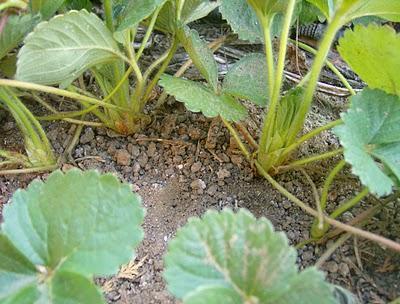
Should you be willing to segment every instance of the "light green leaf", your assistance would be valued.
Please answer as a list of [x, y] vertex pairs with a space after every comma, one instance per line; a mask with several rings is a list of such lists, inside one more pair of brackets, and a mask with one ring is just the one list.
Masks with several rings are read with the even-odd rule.
[[39, 13], [41, 14], [43, 20], [46, 20], [52, 17], [63, 4], [66, 0], [30, 0], [30, 6], [31, 10], [34, 14]]
[[400, 1], [396, 0], [306, 0], [309, 2], [317, 6], [331, 22], [335, 15], [340, 18], [341, 25], [343, 25], [355, 19], [366, 16], [378, 16], [391, 21], [400, 21]]
[[389, 170], [400, 181], [400, 97], [394, 95], [390, 95], [380, 90], [372, 90], [367, 88], [357, 95], [351, 98], [351, 106], [347, 113], [341, 115], [345, 125], [338, 126], [334, 130], [344, 148], [344, 155], [347, 162], [352, 165], [352, 172], [359, 177], [363, 185], [378, 196], [382, 196], [390, 194], [394, 185], [394, 181], [388, 176], [385, 170]]
[[240, 39], [247, 40], [253, 42], [257, 40], [263, 40], [263, 35], [261, 27], [255, 13], [246, 1], [247, 0], [222, 0], [220, 11], [224, 19], [226, 19], [232, 28], [233, 31], [238, 34]]
[[103, 298], [101, 292], [93, 282], [87, 278], [81, 275], [74, 273], [61, 271], [57, 271], [52, 280], [50, 288], [51, 288], [51, 292], [48, 299], [49, 303], [59, 304], [70, 303], [84, 303], [97, 304], [106, 303]]
[[49, 85], [56, 84], [62, 84], [67, 85], [82, 74], [86, 70], [93, 66], [112, 61], [118, 59], [121, 55], [117, 45], [113, 38], [111, 33], [97, 16], [86, 11], [71, 11], [65, 15], [55, 17], [48, 22], [40, 23], [31, 34], [29, 34], [25, 40], [25, 44], [20, 51], [18, 57], [16, 78], [23, 81]]
[[256, 12], [271, 20], [274, 15], [278, 13], [285, 13], [286, 10], [288, 5], [288, 1], [276, 0], [247, 0], [247, 1]]
[[[209, 211], [202, 219], [190, 219], [188, 223], [178, 231], [175, 239], [170, 242], [165, 261], [166, 269], [164, 275], [170, 292], [180, 299], [191, 299], [187, 303], [206, 303], [200, 298], [205, 296], [209, 304], [220, 303], [223, 294], [228, 298], [224, 303], [321, 303], [335, 303], [330, 285], [324, 282], [321, 275], [315, 268], [299, 273], [295, 264], [296, 258], [296, 250], [288, 245], [288, 241], [283, 233], [274, 232], [271, 223], [264, 218], [257, 220], [249, 212], [242, 210], [235, 214], [227, 209], [222, 212]], [[295, 299], [295, 301], [285, 301], [289, 299]], [[195, 295], [201, 297], [196, 300]]]
[[400, 55], [399, 51], [400, 47], [400, 37], [392, 28], [385, 26], [380, 26], [375, 24], [371, 24], [367, 27], [359, 25], [354, 28], [354, 31], [349, 30], [345, 32], [344, 37], [340, 39], [338, 49], [340, 54], [355, 72], [360, 76], [362, 80], [366, 82], [370, 88], [374, 88], [381, 89], [390, 94], [395, 94], [400, 95]]
[[207, 117], [215, 117], [220, 116], [230, 121], [238, 121], [244, 119], [247, 114], [246, 108], [239, 103], [233, 98], [225, 94], [217, 95], [208, 87], [202, 84], [192, 81], [174, 77], [167, 75], [163, 75], [160, 80], [159, 84], [163, 87], [167, 93], [174, 96], [179, 101], [185, 103], [185, 105], [190, 111], [197, 112], [202, 112]]
[[38, 17], [32, 17], [31, 15], [27, 15], [19, 16], [13, 15], [9, 17], [7, 22], [3, 30], [0, 35], [0, 59], [2, 59], [5, 55], [18, 46], [19, 43], [21, 43], [26, 34], [30, 32], [38, 21]]
[[264, 55], [260, 54], [251, 54], [246, 56], [232, 66], [225, 77], [222, 88], [222, 92], [240, 98], [246, 99], [253, 102], [258, 105], [262, 106], [266, 106], [268, 102], [268, 82], [266, 60]]
[[163, 5], [166, 0], [126, 0], [123, 4], [118, 18], [120, 21], [117, 27], [117, 31], [122, 31], [130, 27], [138, 25], [142, 21], [146, 18], [150, 16], [159, 6]]
[[192, 30], [185, 26], [182, 30], [178, 30], [178, 36], [183, 46], [195, 65], [203, 76], [214, 90], [214, 92], [218, 92], [218, 67], [212, 52], [205, 42], [200, 38], [198, 33], [196, 30]]
[[37, 180], [31, 183], [27, 190], [20, 190], [15, 193], [12, 199], [12, 204], [5, 207], [4, 214], [3, 232], [23, 254], [27, 257], [36, 265], [43, 265], [52, 269], [60, 269], [88, 275], [107, 275], [115, 273], [120, 265], [129, 261], [133, 254], [133, 249], [141, 240], [144, 232], [139, 228], [144, 216], [140, 204], [140, 198], [132, 193], [129, 186], [122, 184], [112, 175], [100, 175], [94, 171], [81, 172], [75, 169], [64, 174], [58, 171], [49, 176], [46, 183]]

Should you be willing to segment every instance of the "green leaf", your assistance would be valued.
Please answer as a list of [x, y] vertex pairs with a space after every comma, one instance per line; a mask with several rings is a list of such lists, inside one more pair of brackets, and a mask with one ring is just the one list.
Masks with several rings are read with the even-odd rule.
[[207, 117], [215, 117], [219, 116], [231, 121], [238, 121], [244, 119], [247, 114], [246, 108], [239, 103], [233, 98], [225, 94], [217, 95], [208, 87], [202, 84], [192, 81], [174, 77], [167, 75], [163, 75], [160, 80], [159, 84], [165, 89], [167, 93], [174, 96], [179, 101], [185, 103], [185, 105], [190, 111], [197, 112], [202, 112]]
[[42, 19], [46, 20], [52, 17], [63, 4], [66, 0], [30, 0], [30, 6], [31, 10], [34, 14], [39, 13], [41, 14], [42, 18]]
[[355, 19], [366, 16], [378, 16], [391, 21], [400, 21], [400, 1], [396, 0], [306, 0], [315, 5], [321, 10], [329, 21], [333, 19], [335, 15], [340, 18], [341, 25], [343, 25]]
[[218, 92], [218, 67], [216, 61], [214, 60], [213, 53], [204, 41], [200, 37], [196, 30], [190, 30], [186, 25], [183, 29], [178, 31], [178, 36], [183, 46], [195, 65], [203, 76], [214, 90], [214, 92]]
[[201, 299], [206, 298], [208, 304], [221, 303], [221, 298], [225, 296], [227, 300], [222, 303], [335, 303], [330, 285], [323, 281], [323, 275], [314, 268], [298, 273], [296, 263], [296, 250], [288, 245], [288, 241], [283, 233], [275, 232], [270, 222], [264, 218], [257, 220], [248, 211], [242, 210], [235, 214], [227, 209], [222, 212], [209, 211], [202, 219], [193, 218], [182, 228], [178, 230], [176, 238], [170, 242], [165, 259], [166, 269], [164, 275], [170, 292], [186, 303], [207, 303]]
[[170, 0], [165, 4], [158, 17], [156, 24], [156, 28], [162, 31], [173, 34], [179, 29], [183, 29], [185, 25], [202, 18], [208, 15], [214, 9], [219, 6], [219, 1], [201, 0], [185, 0], [182, 9], [181, 16], [181, 20], [178, 21], [176, 13], [177, 9], [177, 0]]
[[91, 11], [93, 7], [91, 0], [65, 0], [65, 4], [64, 4], [68, 10], [79, 10], [86, 9], [87, 11]]
[[[27, 294], [32, 292], [31, 288], [36, 279], [36, 268], [8, 239], [4, 234], [0, 233], [0, 303], [19, 303], [16, 298], [22, 298], [27, 296]], [[36, 292], [33, 292], [31, 296], [33, 297], [32, 303], [35, 298]]]
[[400, 37], [392, 28], [385, 26], [380, 26], [375, 24], [371, 24], [367, 27], [359, 25], [354, 28], [354, 31], [349, 30], [345, 32], [344, 37], [340, 39], [338, 49], [340, 54], [355, 72], [367, 83], [370, 88], [375, 88], [383, 90], [388, 93], [400, 95], [400, 77], [399, 73], [400, 67]]
[[220, 5], [219, 1], [201, 0], [186, 0], [182, 9], [181, 17], [181, 21], [183, 25], [185, 25], [202, 18], [207, 16], [208, 14]]
[[93, 282], [85, 277], [81, 275], [74, 273], [61, 271], [57, 271], [52, 280], [51, 287], [51, 293], [48, 299], [49, 303], [90, 303], [97, 304], [106, 303], [103, 298], [101, 292]]
[[222, 87], [222, 92], [236, 97], [246, 99], [253, 102], [258, 105], [262, 106], [266, 106], [268, 102], [268, 82], [266, 60], [264, 55], [260, 54], [251, 54], [244, 57], [239, 61], [233, 65], [226, 75]]
[[17, 47], [19, 43], [21, 43], [26, 34], [30, 32], [38, 21], [38, 17], [32, 17], [31, 15], [27, 15], [19, 16], [13, 15], [8, 18], [8, 20], [3, 30], [0, 35], [0, 60], [12, 50]]
[[344, 148], [344, 155], [347, 162], [352, 165], [352, 172], [359, 177], [363, 185], [378, 196], [383, 196], [391, 193], [394, 182], [385, 171], [389, 170], [399, 181], [400, 179], [400, 97], [394, 95], [390, 95], [380, 90], [372, 90], [367, 88], [357, 95], [352, 97], [350, 110], [342, 116], [344, 124], [335, 128], [334, 130]]
[[123, 4], [118, 18], [120, 21], [117, 27], [117, 31], [122, 31], [133, 26], [137, 25], [146, 18], [150, 16], [155, 10], [155, 9], [164, 4], [166, 0], [126, 0]]
[[100, 175], [94, 171], [82, 172], [78, 170], [73, 170], [64, 174], [58, 171], [49, 176], [46, 183], [37, 180], [31, 183], [27, 190], [20, 190], [15, 193], [12, 199], [12, 204], [5, 207], [4, 214], [3, 232], [23, 254], [29, 258], [35, 265], [43, 265], [50, 268], [71, 271], [85, 275], [109, 275], [115, 273], [120, 265], [129, 261], [133, 254], [133, 249], [141, 241], [143, 233], [140, 227], [144, 215], [140, 205], [140, 198], [131, 192], [130, 187], [122, 184], [112, 175]]
[[49, 85], [56, 84], [61, 84], [65, 86], [80, 76], [83, 72], [91, 67], [118, 59], [121, 55], [117, 45], [113, 38], [111, 33], [97, 16], [86, 11], [72, 11], [62, 16], [58, 16], [47, 22], [40, 23], [31, 34], [29, 34], [25, 40], [25, 44], [20, 51], [18, 56], [17, 71], [16, 78], [23, 81]]
[[257, 40], [263, 40], [263, 35], [261, 27], [255, 13], [246, 1], [247, 0], [222, 0], [220, 11], [224, 19], [226, 19], [232, 28], [233, 31], [238, 34], [240, 39], [247, 40], [251, 42], [255, 42]]
[[278, 13], [285, 13], [288, 5], [288, 1], [276, 0], [247, 0], [247, 1], [252, 7], [256, 12], [271, 20], [274, 15]]

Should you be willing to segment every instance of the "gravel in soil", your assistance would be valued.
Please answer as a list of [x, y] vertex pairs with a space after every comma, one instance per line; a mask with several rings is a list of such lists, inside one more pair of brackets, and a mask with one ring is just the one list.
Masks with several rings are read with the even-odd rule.
[[[295, 245], [309, 238], [309, 228], [313, 219], [283, 197], [264, 180], [258, 177], [236, 148], [227, 131], [218, 120], [211, 120], [184, 110], [181, 104], [177, 103], [167, 107], [166, 114], [157, 118], [144, 133], [128, 137], [120, 137], [103, 129], [85, 128], [73, 153], [74, 163], [63, 164], [63, 171], [73, 166], [83, 169], [97, 169], [103, 172], [112, 172], [123, 180], [132, 184], [134, 189], [142, 196], [147, 213], [144, 224], [145, 238], [138, 250], [137, 257], [115, 277], [96, 280], [103, 289], [108, 303], [177, 303], [166, 291], [162, 275], [164, 254], [169, 240], [174, 237], [176, 230], [187, 222], [188, 217], [200, 216], [208, 209], [221, 210], [226, 207], [234, 209], [246, 208], [258, 217], [264, 216], [271, 220], [277, 230], [286, 232], [291, 244]], [[400, 296], [400, 260], [398, 256], [376, 245], [361, 239], [350, 239], [336, 251], [322, 267], [330, 281], [352, 290], [365, 303], [383, 303]], [[291, 192], [309, 204], [314, 205], [311, 187], [301, 171], [291, 171], [276, 178]], [[25, 175], [0, 177], [0, 211], [17, 188], [24, 187], [38, 175]], [[61, 122], [45, 126], [56, 153], [62, 154], [75, 128]], [[348, 174], [339, 179], [332, 188], [330, 195], [331, 208], [355, 193], [360, 184]], [[400, 213], [394, 206], [390, 206], [378, 215], [382, 221], [374, 220], [370, 228], [378, 233], [393, 232], [394, 227], [399, 227]], [[327, 108], [325, 103], [317, 103], [305, 128], [310, 128], [335, 117], [343, 104], [338, 100]], [[298, 249], [298, 262], [301, 268], [312, 265], [334, 241], [330, 241], [326, 244], [318, 245], [308, 244]], [[337, 146], [337, 139], [326, 131], [318, 138], [304, 145], [300, 151], [300, 155], [308, 155]], [[0, 128], [0, 143], [8, 148], [23, 151], [15, 126], [9, 117]], [[321, 163], [307, 171], [317, 187], [321, 188], [329, 163]], [[351, 212], [347, 212], [342, 220], [350, 219], [370, 204], [365, 200], [360, 206]], [[258, 125], [260, 119], [255, 109], [247, 123], [250, 130]], [[39, 176], [45, 179], [46, 173]]]

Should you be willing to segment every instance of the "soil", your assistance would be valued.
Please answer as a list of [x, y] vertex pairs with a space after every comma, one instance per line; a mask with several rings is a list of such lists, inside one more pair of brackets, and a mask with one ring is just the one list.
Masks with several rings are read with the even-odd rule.
[[[236, 210], [246, 208], [257, 217], [263, 216], [271, 220], [277, 230], [285, 232], [293, 246], [309, 239], [309, 229], [313, 219], [280, 194], [255, 172], [241, 155], [227, 131], [218, 119], [206, 119], [202, 115], [186, 111], [182, 104], [170, 100], [156, 116], [153, 122], [143, 133], [128, 137], [121, 137], [104, 129], [85, 128], [72, 154], [74, 161], [63, 164], [62, 171], [75, 166], [84, 170], [96, 169], [102, 172], [112, 172], [122, 180], [132, 184], [134, 189], [142, 196], [147, 213], [144, 224], [145, 237], [137, 252], [136, 259], [116, 277], [95, 279], [102, 288], [109, 303], [178, 303], [167, 293], [162, 276], [164, 255], [169, 240], [174, 237], [177, 229], [186, 223], [189, 217], [200, 216], [207, 210], [229, 208]], [[329, 281], [349, 289], [356, 294], [363, 303], [385, 303], [400, 296], [400, 256], [373, 243], [362, 239], [351, 238], [334, 252], [321, 268], [326, 274]], [[367, 229], [400, 242], [400, 204], [389, 204], [369, 222]], [[336, 118], [346, 106], [344, 99], [320, 94], [304, 129], [310, 129]], [[303, 172], [291, 171], [276, 177], [289, 191], [310, 205], [315, 206], [312, 189]], [[46, 178], [47, 173], [0, 177], [0, 221], [2, 209], [17, 188], [24, 188], [34, 178]], [[361, 188], [358, 182], [347, 170], [335, 183], [329, 196], [330, 209], [356, 193]], [[63, 122], [45, 124], [47, 133], [56, 153], [62, 155], [76, 127]], [[299, 269], [313, 265], [335, 241], [331, 240], [322, 244], [306, 244], [297, 249]], [[0, 143], [3, 148], [23, 152], [17, 128], [11, 117], [6, 117], [0, 127]], [[299, 151], [296, 158], [338, 147], [338, 139], [329, 132], [325, 132], [317, 138], [306, 143]], [[319, 190], [321, 189], [326, 173], [335, 161], [323, 162], [305, 169]], [[246, 123], [248, 129], [256, 135], [261, 121], [260, 109], [252, 108], [250, 117]], [[339, 219], [346, 222], [374, 203], [368, 197], [356, 208]]]

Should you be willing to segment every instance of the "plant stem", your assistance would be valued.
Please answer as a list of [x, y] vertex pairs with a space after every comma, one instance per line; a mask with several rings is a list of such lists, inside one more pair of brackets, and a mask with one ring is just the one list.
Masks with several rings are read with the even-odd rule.
[[336, 126], [341, 124], [344, 122], [340, 119], [339, 119], [317, 128], [304, 135], [300, 138], [296, 140], [293, 144], [286, 148], [282, 154], [282, 157], [287, 155], [294, 151], [296, 149], [303, 143], [312, 138], [316, 136], [322, 132], [331, 129]]
[[364, 198], [369, 194], [369, 189], [366, 187], [352, 199], [341, 205], [330, 214], [330, 217], [334, 219], [335, 219], [341, 215], [345, 212], [353, 207], [357, 204]]
[[[356, 93], [342, 73], [328, 60], [326, 60], [326, 64], [329, 69], [335, 74], [346, 88], [347, 88], [351, 95], [356, 95]], [[317, 55], [317, 50], [306, 44], [296, 40], [288, 39], [297, 45], [302, 49], [314, 55]]]
[[285, 169], [285, 170], [298, 167], [303, 166], [309, 163], [326, 159], [337, 155], [343, 152], [343, 148], [340, 148], [335, 150], [320, 154], [298, 160], [291, 163], [287, 165], [279, 167], [279, 169]]
[[10, 0], [3, 3], [1, 3], [0, 6], [0, 13], [3, 10], [13, 7], [14, 8], [25, 9], [27, 7], [27, 3], [21, 0], [14, 0], [10, 1]]
[[263, 154], [268, 152], [271, 139], [273, 135], [275, 127], [275, 120], [277, 108], [280, 100], [281, 94], [281, 89], [283, 81], [284, 73], [284, 66], [286, 57], [287, 47], [290, 29], [290, 26], [295, 6], [296, 0], [289, 0], [288, 7], [286, 11], [284, 23], [280, 40], [278, 59], [277, 66], [275, 72], [272, 93], [272, 97], [269, 104], [266, 118], [264, 122], [264, 126], [262, 131], [259, 154], [262, 160]]
[[7, 175], [24, 174], [31, 173], [48, 171], [52, 171], [58, 168], [58, 166], [56, 165], [50, 165], [46, 166], [43, 166], [31, 168], [24, 169], [6, 170], [0, 170], [0, 176], [3, 175]]
[[167, 57], [160, 68], [156, 75], [155, 75], [151, 81], [147, 86], [147, 88], [142, 98], [141, 99], [141, 103], [140, 108], [143, 108], [146, 103], [147, 102], [152, 91], [158, 82], [162, 74], [164, 73], [173, 57], [177, 49], [179, 44], [178, 40], [174, 37], [173, 40], [172, 45], [170, 49]]
[[321, 209], [324, 210], [326, 209], [327, 201], [327, 199], [330, 187], [334, 180], [334, 179], [339, 172], [343, 169], [346, 164], [345, 160], [341, 160], [332, 170], [329, 174], [324, 183], [323, 189], [322, 190], [320, 204], [321, 202]]
[[84, 101], [89, 103], [98, 105], [107, 108], [125, 111], [129, 110], [128, 108], [117, 106], [112, 104], [106, 103], [100, 100], [83, 95], [65, 90], [60, 89], [48, 86], [40, 85], [32, 83], [6, 79], [0, 79], [0, 86], [5, 86], [18, 88], [49, 93], [66, 97], [80, 101]]
[[137, 62], [140, 58], [152, 33], [158, 16], [160, 12], [163, 7], [163, 5], [160, 5], [153, 14], [151, 20], [141, 43], [141, 45], [137, 52], [136, 57]]
[[106, 24], [108, 29], [113, 33], [114, 31], [113, 19], [112, 12], [112, 0], [104, 0], [104, 9]]
[[288, 142], [293, 142], [303, 127], [304, 121], [312, 103], [314, 93], [316, 89], [318, 80], [322, 69], [324, 65], [332, 44], [335, 38], [336, 33], [340, 28], [342, 24], [340, 17], [334, 17], [332, 21], [327, 28], [326, 32], [321, 42], [310, 73], [310, 78], [308, 82], [307, 87], [305, 91], [303, 100], [300, 107], [298, 114], [297, 114], [291, 130], [288, 136]]
[[[342, 223], [324, 215], [324, 220], [328, 223], [337, 228], [355, 235], [374, 241], [383, 245], [395, 251], [400, 252], [400, 244], [388, 239], [383, 237], [361, 229]], [[305, 204], [305, 203], [292, 194], [282, 186], [271, 176], [265, 171], [260, 163], [256, 160], [253, 161], [258, 170], [261, 175], [284, 196], [294, 203], [299, 207], [314, 217], [318, 217], [318, 212]], [[241, 141], [239, 135], [229, 122], [223, 119], [223, 121], [227, 128], [231, 131], [233, 135], [236, 134], [234, 137], [246, 159], [250, 162], [252, 161], [251, 154], [247, 149], [244, 144], [240, 144]]]

